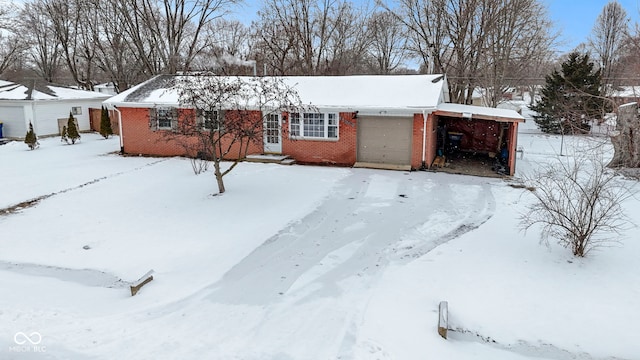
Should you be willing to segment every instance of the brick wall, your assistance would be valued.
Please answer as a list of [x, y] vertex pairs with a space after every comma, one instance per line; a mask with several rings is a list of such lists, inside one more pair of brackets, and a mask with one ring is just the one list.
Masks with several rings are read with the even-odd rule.
[[414, 114], [413, 119], [412, 142], [412, 148], [411, 165], [412, 169], [417, 169], [421, 167], [422, 159], [423, 133], [424, 123], [422, 114]]
[[[89, 108], [90, 116], [90, 127], [92, 131], [100, 132], [101, 120], [102, 112], [101, 114], [101, 109], [93, 108]], [[117, 115], [114, 110], [108, 110], [112, 129], [114, 135], [119, 135], [119, 128], [118, 124]]]
[[[305, 164], [322, 164], [340, 166], [352, 166], [357, 160], [357, 128], [358, 120], [353, 112], [343, 112], [338, 115], [339, 138], [335, 140], [325, 139], [321, 140], [291, 139], [288, 131], [289, 125], [287, 113], [283, 117], [282, 153], [290, 156], [300, 163]], [[176, 136], [168, 130], [160, 130], [152, 131], [149, 126], [149, 109], [141, 108], [121, 108], [124, 150], [127, 154], [139, 154], [161, 156], [195, 156], [194, 151], [186, 148], [197, 148], [197, 138], [179, 137], [176, 141]], [[415, 169], [420, 168], [422, 164], [423, 118], [422, 114], [414, 114], [413, 119], [413, 132], [411, 166]], [[429, 166], [435, 155], [436, 131], [436, 122], [433, 115], [429, 115], [427, 119], [427, 166]], [[248, 154], [263, 154], [263, 143], [259, 142], [250, 144]], [[237, 144], [229, 154], [228, 159], [236, 157], [238, 153]], [[260, 111], [251, 113], [255, 120], [261, 117]], [[181, 118], [190, 110], [182, 110]], [[233, 116], [232, 112], [227, 112], [227, 116]]]
[[[161, 156], [195, 156], [198, 148], [198, 139], [195, 137], [190, 137], [180, 136], [168, 130], [151, 130], [149, 124], [149, 116], [150, 110], [145, 108], [121, 108], [122, 124], [124, 136], [123, 137], [124, 151], [128, 154], [137, 154]], [[248, 154], [259, 154], [263, 152], [261, 141], [257, 143], [251, 143], [249, 147]], [[227, 158], [232, 159], [238, 156], [239, 150], [239, 144], [235, 144], [231, 149]], [[181, 110], [179, 114], [179, 119], [183, 119], [189, 116], [189, 110]], [[252, 112], [251, 116], [253, 120], [261, 117], [260, 112]], [[232, 112], [227, 112], [227, 116], [234, 116]], [[228, 143], [223, 143], [224, 148], [228, 147]]]
[[351, 111], [344, 113], [339, 113], [338, 132], [338, 140], [324, 140], [290, 139], [288, 132], [289, 121], [283, 121], [283, 139], [282, 148], [283, 154], [289, 155], [295, 159], [298, 163], [317, 164], [322, 164], [342, 166], [351, 166], [356, 162], [357, 136], [357, 119]]

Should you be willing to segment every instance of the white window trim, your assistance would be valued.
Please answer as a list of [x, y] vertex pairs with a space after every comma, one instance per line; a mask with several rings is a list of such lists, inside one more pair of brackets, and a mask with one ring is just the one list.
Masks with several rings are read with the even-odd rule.
[[73, 115], [82, 115], [82, 107], [80, 106], [73, 106], [71, 109], [72, 116]]
[[[340, 137], [339, 130], [339, 113], [335, 112], [304, 112], [306, 113], [290, 113], [288, 118], [289, 139], [307, 140], [328, 141], [338, 141]], [[304, 136], [304, 114], [324, 114], [324, 127], [323, 132], [324, 136], [320, 137], [312, 136]], [[330, 126], [336, 128], [336, 137], [329, 137], [329, 114], [334, 115], [335, 119], [335, 125]], [[299, 135], [293, 135], [292, 128], [292, 114], [297, 114], [299, 117], [298, 129]]]

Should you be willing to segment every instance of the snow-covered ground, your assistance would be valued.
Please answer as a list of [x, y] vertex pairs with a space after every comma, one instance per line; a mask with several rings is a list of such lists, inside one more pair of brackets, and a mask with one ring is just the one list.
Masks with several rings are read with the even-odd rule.
[[[526, 190], [510, 187], [511, 181], [436, 173], [243, 163], [226, 178], [227, 194], [213, 197], [216, 186], [212, 174], [194, 175], [187, 159], [124, 157], [111, 153], [118, 149], [118, 138], [106, 139], [87, 133], [79, 145], [64, 145], [56, 139], [44, 139], [36, 152], [17, 142], [0, 147], [0, 210], [41, 197], [40, 201], [0, 216], [0, 359], [470, 359], [640, 359], [640, 279], [640, 230], [629, 228], [622, 243], [579, 260], [558, 245], [540, 246], [537, 231], [520, 232], [517, 217], [533, 199]], [[525, 156], [518, 160], [518, 174], [534, 169], [539, 163], [553, 160], [560, 151], [561, 138], [540, 134], [530, 122], [522, 126], [519, 141]], [[605, 139], [564, 137], [563, 153], [567, 155], [600, 145]], [[447, 341], [437, 335], [438, 302], [449, 301], [451, 335]], [[132, 298], [128, 286], [152, 268], [155, 278]], [[639, 218], [640, 200], [631, 198], [624, 205], [632, 218]]]

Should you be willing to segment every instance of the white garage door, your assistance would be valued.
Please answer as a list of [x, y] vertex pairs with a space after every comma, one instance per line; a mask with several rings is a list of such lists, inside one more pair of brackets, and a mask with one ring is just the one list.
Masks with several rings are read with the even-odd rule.
[[411, 162], [411, 144], [413, 124], [413, 118], [391, 117], [363, 117], [358, 120], [358, 151], [357, 156], [358, 162], [403, 165], [409, 165]]

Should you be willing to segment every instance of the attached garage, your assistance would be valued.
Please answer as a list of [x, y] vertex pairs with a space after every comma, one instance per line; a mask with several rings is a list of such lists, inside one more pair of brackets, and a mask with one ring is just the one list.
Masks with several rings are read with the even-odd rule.
[[373, 164], [403, 166], [408, 166], [410, 169], [412, 149], [413, 118], [405, 117], [385, 117], [372, 116], [368, 117], [358, 118], [357, 150], [357, 161], [361, 164]]

